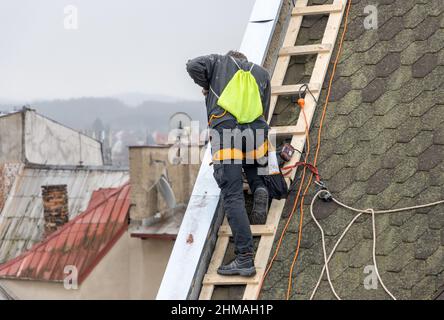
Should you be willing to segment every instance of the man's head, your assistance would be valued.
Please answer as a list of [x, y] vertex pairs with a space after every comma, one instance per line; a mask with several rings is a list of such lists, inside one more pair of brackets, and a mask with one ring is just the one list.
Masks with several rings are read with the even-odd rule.
[[242, 53], [234, 50], [232, 50], [228, 52], [227, 55], [237, 59], [246, 60], [248, 60], [246, 56]]

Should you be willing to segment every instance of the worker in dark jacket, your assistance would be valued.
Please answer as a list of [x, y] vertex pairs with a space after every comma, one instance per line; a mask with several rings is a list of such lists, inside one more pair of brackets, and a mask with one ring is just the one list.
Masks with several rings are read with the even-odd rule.
[[211, 130], [211, 141], [215, 179], [221, 189], [223, 206], [233, 234], [236, 257], [233, 261], [226, 265], [219, 266], [218, 273], [224, 275], [234, 275], [251, 276], [255, 274], [253, 240], [244, 200], [242, 170], [245, 172], [250, 188], [254, 196], [254, 202], [251, 217], [251, 223], [255, 224], [264, 223], [267, 215], [269, 195], [262, 176], [258, 173], [258, 169], [266, 163], [268, 147], [267, 137], [269, 128], [266, 119], [269, 107], [271, 91], [269, 73], [263, 68], [248, 61], [244, 54], [231, 50], [227, 55], [219, 55], [215, 54], [196, 58], [187, 62], [187, 70], [192, 79], [201, 87], [206, 98], [207, 113], [209, 126]]

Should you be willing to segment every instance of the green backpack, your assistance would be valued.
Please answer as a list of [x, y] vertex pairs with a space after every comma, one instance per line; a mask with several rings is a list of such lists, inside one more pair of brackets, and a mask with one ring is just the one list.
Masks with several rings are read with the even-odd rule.
[[251, 123], [263, 114], [263, 108], [258, 85], [254, 77], [251, 72], [254, 66], [254, 63], [248, 72], [241, 68], [233, 57], [230, 57], [239, 69], [228, 83], [219, 97], [210, 86], [212, 92], [218, 99], [217, 104], [222, 108], [234, 116], [239, 124]]

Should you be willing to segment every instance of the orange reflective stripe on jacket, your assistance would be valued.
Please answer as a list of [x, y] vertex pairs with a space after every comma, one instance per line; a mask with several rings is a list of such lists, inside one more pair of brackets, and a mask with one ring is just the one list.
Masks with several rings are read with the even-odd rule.
[[214, 120], [212, 119], [217, 119], [221, 118], [227, 114], [227, 113], [226, 109], [222, 114], [218, 115], [213, 115], [215, 114], [211, 115], [211, 116], [208, 122], [208, 126], [210, 126], [212, 121]]
[[258, 159], [262, 158], [266, 156], [268, 151], [268, 141], [265, 141], [260, 147], [254, 150], [250, 151], [246, 153], [246, 158], [249, 159]]
[[258, 159], [262, 158], [266, 156], [268, 151], [268, 141], [265, 141], [260, 147], [254, 150], [245, 153], [238, 149], [232, 148], [227, 148], [216, 151], [213, 156], [213, 161], [234, 160], [254, 159]]
[[227, 149], [222, 149], [215, 152], [213, 156], [213, 161], [233, 160], [243, 160], [245, 157], [244, 153], [240, 150], [232, 148], [225, 148]]

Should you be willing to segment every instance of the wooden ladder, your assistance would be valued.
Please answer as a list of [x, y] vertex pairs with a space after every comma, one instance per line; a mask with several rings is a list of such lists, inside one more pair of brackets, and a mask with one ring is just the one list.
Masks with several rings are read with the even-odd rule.
[[[268, 122], [271, 123], [273, 115], [279, 96], [286, 95], [297, 95], [303, 84], [291, 85], [283, 85], [291, 57], [299, 55], [318, 55], [316, 60], [310, 81], [308, 85], [317, 101], [320, 95], [321, 87], [324, 81], [347, 3], [347, 0], [334, 0], [332, 4], [307, 6], [308, 0], [299, 0], [293, 10], [283, 44], [279, 54], [271, 82], [272, 92]], [[218, 237], [212, 257], [206, 274], [203, 280], [199, 300], [211, 300], [215, 286], [240, 285], [246, 285], [243, 297], [244, 300], [253, 300], [258, 298], [260, 289], [260, 283], [266, 268], [274, 242], [277, 228], [280, 221], [285, 202], [285, 200], [273, 200], [268, 215], [266, 225], [251, 225], [252, 235], [260, 238], [255, 258], [257, 273], [254, 277], [228, 276], [217, 275], [217, 268], [222, 264], [232, 232], [225, 218], [218, 232]], [[296, 41], [300, 30], [303, 17], [308, 15], [329, 15], [324, 35], [320, 44], [295, 46]], [[306, 141], [305, 130], [305, 122], [302, 115], [298, 117], [297, 125], [272, 127], [269, 133], [278, 136], [292, 136], [291, 145], [298, 150], [303, 150]], [[306, 95], [304, 108], [309, 126], [310, 126], [316, 107], [315, 101], [311, 95]], [[293, 165], [300, 160], [301, 154], [295, 153], [288, 165]], [[293, 170], [290, 176], [293, 180], [296, 170]]]

